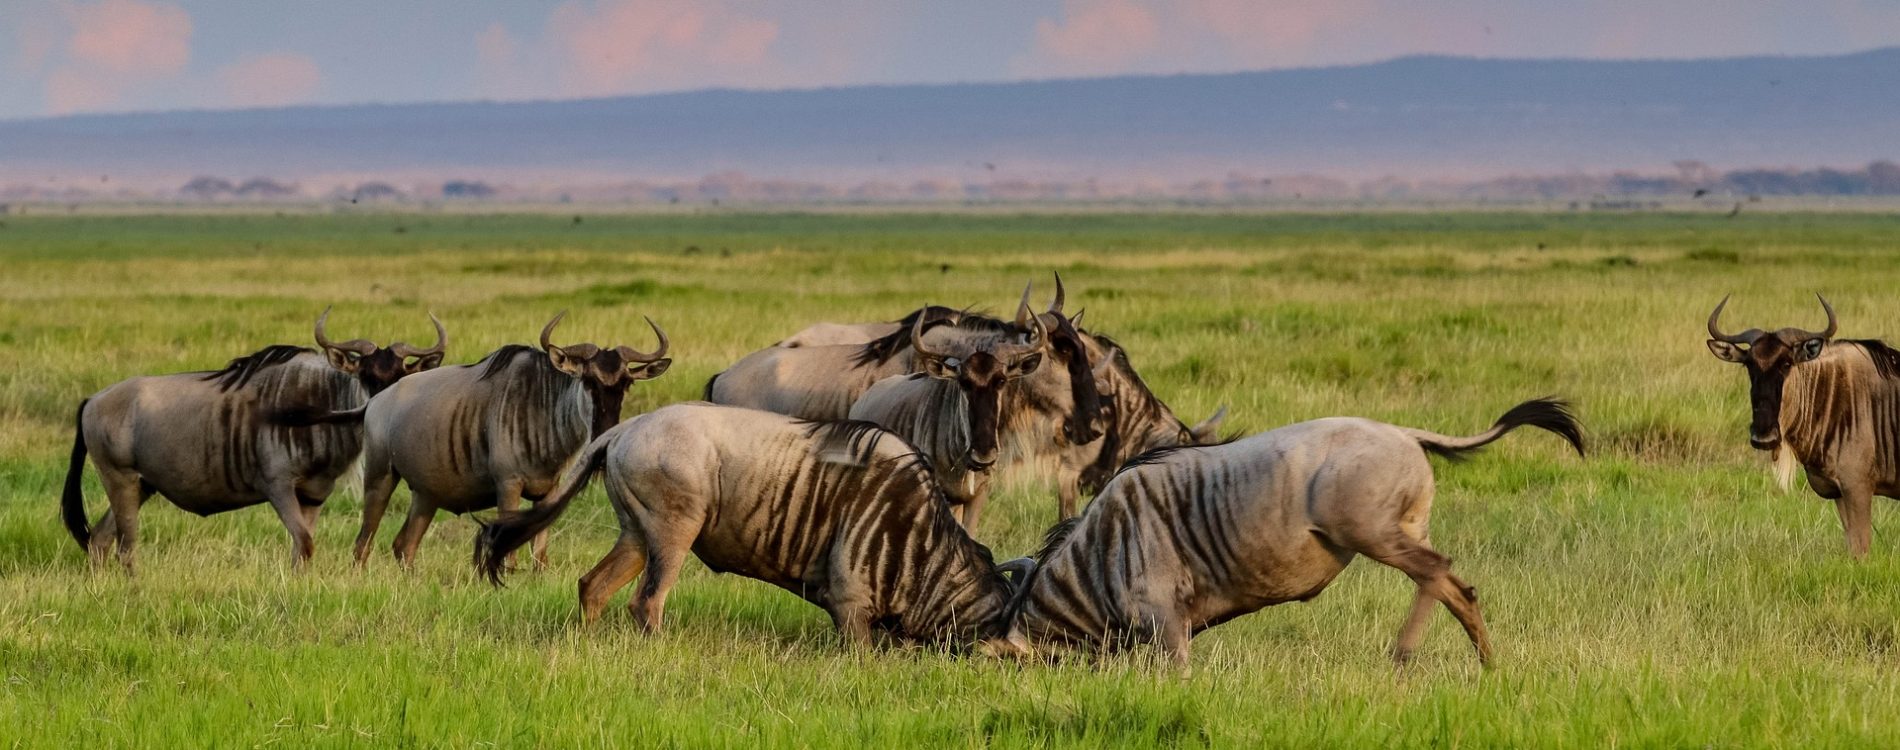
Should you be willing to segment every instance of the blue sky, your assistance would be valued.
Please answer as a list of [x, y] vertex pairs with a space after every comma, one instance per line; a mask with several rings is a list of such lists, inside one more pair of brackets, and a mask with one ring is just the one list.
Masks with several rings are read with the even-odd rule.
[[573, 98], [725, 86], [765, 88], [1243, 70], [1367, 62], [1415, 52], [1497, 57], [1677, 58], [1755, 54], [1829, 54], [1900, 44], [1900, 0], [1568, 0], [1332, 0], [1326, 3], [1255, 0], [711, 0], [8, 0], [0, 5], [0, 119], [75, 113], [340, 103]]

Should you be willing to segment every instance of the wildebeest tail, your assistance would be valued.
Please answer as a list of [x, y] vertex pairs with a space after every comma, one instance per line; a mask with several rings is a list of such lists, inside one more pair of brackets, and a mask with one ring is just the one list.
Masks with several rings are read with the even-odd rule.
[[713, 400], [713, 392], [715, 384], [718, 378], [722, 373], [717, 373], [708, 379], [703, 389], [702, 400], [712, 402]]
[[502, 514], [495, 521], [484, 522], [474, 541], [473, 563], [479, 573], [488, 578], [493, 585], [500, 586], [506, 556], [552, 525], [564, 512], [570, 501], [582, 491], [603, 463], [607, 445], [619, 432], [610, 430], [589, 444], [578, 461], [568, 470], [557, 487], [546, 497], [527, 510]]
[[82, 550], [87, 550], [91, 533], [84, 506], [83, 485], [83, 474], [87, 451], [87, 445], [85, 441], [83, 415], [89, 398], [80, 403], [75, 421], [75, 438], [61, 503], [62, 521]]
[[266, 414], [265, 421], [272, 425], [282, 427], [306, 427], [325, 424], [360, 423], [363, 419], [367, 408], [367, 404], [355, 409], [340, 411], [332, 411], [324, 407], [309, 405], [286, 406], [272, 411]]
[[1567, 401], [1548, 397], [1523, 402], [1510, 409], [1487, 432], [1467, 437], [1452, 437], [1410, 428], [1400, 428], [1416, 440], [1425, 451], [1453, 460], [1461, 460], [1465, 454], [1485, 446], [1520, 426], [1532, 426], [1557, 434], [1571, 444], [1581, 457], [1585, 452], [1581, 426]]

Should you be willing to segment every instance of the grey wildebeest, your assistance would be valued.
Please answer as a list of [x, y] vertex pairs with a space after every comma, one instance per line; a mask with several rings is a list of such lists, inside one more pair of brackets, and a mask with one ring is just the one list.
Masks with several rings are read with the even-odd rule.
[[690, 551], [713, 571], [738, 574], [777, 585], [825, 609], [843, 635], [862, 643], [878, 632], [904, 639], [943, 643], [999, 641], [1015, 587], [988, 552], [957, 525], [926, 462], [899, 437], [862, 422], [810, 422], [761, 411], [700, 403], [671, 405], [631, 419], [595, 439], [546, 502], [487, 524], [475, 542], [476, 567], [498, 583], [505, 555], [548, 529], [595, 473], [600, 473], [622, 531], [611, 551], [578, 582], [582, 619], [593, 623], [616, 591], [645, 572], [629, 608], [644, 630], [659, 631], [666, 599]]
[[[565, 313], [555, 316], [540, 333], [541, 350], [520, 344], [503, 347], [475, 364], [441, 369], [402, 382], [370, 401], [360, 414], [366, 429], [364, 519], [354, 548], [358, 565], [364, 563], [397, 481], [407, 482], [412, 496], [409, 514], [392, 545], [398, 562], [409, 565], [437, 510], [461, 514], [492, 508], [514, 511], [524, 498], [536, 501], [553, 489], [564, 468], [587, 442], [619, 421], [623, 399], [632, 382], [659, 377], [670, 365], [667, 335], [648, 318], [659, 342], [656, 352], [642, 353], [625, 346], [604, 348], [591, 344], [554, 345], [549, 339]], [[535, 559], [545, 565], [545, 537], [536, 540]]]
[[[704, 397], [714, 403], [755, 408], [807, 419], [834, 420], [847, 418], [854, 403], [880, 380], [918, 371], [911, 333], [921, 328], [924, 340], [937, 349], [959, 346], [958, 341], [969, 338], [992, 340], [1008, 325], [1005, 321], [931, 305], [905, 316], [901, 329], [891, 324], [863, 324], [863, 328], [877, 327], [891, 332], [879, 338], [844, 345], [796, 346], [777, 345], [750, 354], [708, 381]], [[1095, 439], [1094, 421], [1099, 402], [1093, 378], [1071, 377], [1065, 386], [1037, 382], [1038, 389], [1052, 394], [1066, 386], [1068, 394], [1042, 399], [1032, 404], [1045, 412], [1067, 410], [1058, 423], [1065, 439], [1078, 443]], [[1062, 372], [1052, 369], [1036, 379], [1060, 378], [1063, 372], [1086, 373], [1090, 369], [1080, 346], [1072, 343], [1073, 330], [1061, 314], [1064, 293], [1059, 275], [1050, 312], [1043, 314], [1053, 350], [1065, 368]], [[832, 333], [861, 326], [828, 324]]]
[[1451, 573], [1449, 559], [1428, 545], [1427, 527], [1435, 486], [1427, 453], [1456, 458], [1526, 424], [1555, 432], [1583, 453], [1581, 429], [1563, 402], [1535, 399], [1512, 408], [1483, 434], [1459, 438], [1357, 418], [1328, 418], [1292, 425], [1221, 445], [1164, 449], [1140, 457], [1115, 476], [1080, 516], [1056, 527], [1028, 578], [1010, 628], [1009, 643], [1026, 651], [1036, 640], [1111, 648], [1148, 641], [1185, 666], [1192, 634], [1270, 605], [1315, 598], [1357, 554], [1406, 572], [1418, 588], [1393, 650], [1403, 664], [1419, 641], [1434, 601], [1441, 603], [1462, 623], [1483, 664], [1492, 652], [1473, 588]]
[[1805, 469], [1810, 485], [1818, 496], [1834, 500], [1851, 556], [1864, 556], [1872, 543], [1872, 496], [1900, 497], [1900, 352], [1877, 340], [1834, 340], [1838, 319], [1825, 298], [1819, 298], [1827, 316], [1827, 327], [1819, 333], [1791, 327], [1769, 332], [1753, 328], [1732, 335], [1721, 331], [1718, 320], [1728, 300], [1724, 298], [1708, 318], [1709, 348], [1719, 359], [1743, 365], [1749, 377], [1751, 409], [1750, 445], [1774, 453], [1779, 486], [1788, 489], [1796, 461]]
[[[850, 419], [872, 422], [899, 435], [920, 448], [953, 503], [961, 508], [961, 521], [973, 530], [988, 495], [991, 468], [996, 464], [1005, 427], [1042, 422], [1022, 415], [1031, 400], [1020, 395], [1024, 379], [1040, 370], [1051, 339], [1039, 315], [1030, 312], [1026, 288], [1014, 323], [996, 326], [984, 336], [964, 336], [937, 347], [925, 341], [920, 320], [911, 330], [913, 357], [920, 372], [883, 379], [865, 392], [851, 408]], [[1041, 379], [1038, 384], [1051, 385], [1064, 412], [1051, 415], [1056, 422], [1070, 417], [1075, 409], [1064, 398], [1069, 392], [1066, 374], [1054, 379]]]
[[[295, 563], [301, 567], [314, 553], [312, 533], [320, 508], [337, 480], [360, 455], [363, 433], [358, 425], [279, 426], [270, 419], [279, 412], [314, 412], [353, 409], [397, 381], [438, 366], [448, 341], [441, 322], [430, 316], [439, 340], [426, 350], [398, 342], [384, 348], [365, 340], [331, 341], [326, 334], [327, 308], [314, 327], [319, 350], [287, 345], [270, 346], [215, 371], [130, 378], [84, 399], [78, 409], [75, 441], [62, 501], [63, 522], [76, 541], [99, 564], [116, 541], [119, 559], [129, 572], [133, 570], [140, 508], [155, 492], [186, 511], [205, 516], [269, 502], [291, 538]], [[81, 478], [88, 451], [108, 494], [109, 508], [95, 528], [87, 526]]]

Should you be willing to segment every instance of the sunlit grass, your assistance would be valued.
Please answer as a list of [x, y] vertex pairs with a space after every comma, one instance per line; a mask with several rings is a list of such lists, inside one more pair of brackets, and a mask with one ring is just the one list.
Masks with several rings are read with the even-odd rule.
[[[1900, 557], [1882, 534], [1867, 561], [1848, 561], [1831, 507], [1804, 490], [1776, 493], [1764, 459], [1745, 447], [1745, 379], [1706, 353], [1702, 323], [1714, 301], [1733, 291], [1733, 327], [1820, 326], [1812, 291], [1828, 293], [1850, 338], [1895, 334], [1899, 219], [1880, 216], [1415, 215], [1379, 216], [585, 216], [457, 216], [8, 218], [0, 239], [0, 678], [0, 744], [597, 746], [1042, 745], [1874, 746], [1900, 742]], [[1026, 280], [1046, 291], [1049, 270], [1061, 270], [1088, 327], [1117, 336], [1157, 392], [1190, 421], [1228, 403], [1231, 427], [1250, 432], [1317, 416], [1356, 414], [1457, 434], [1476, 432], [1520, 399], [1554, 393], [1577, 400], [1596, 452], [1585, 462], [1545, 433], [1518, 434], [1465, 465], [1442, 465], [1432, 539], [1478, 589], [1499, 651], [1499, 668], [1483, 674], [1451, 618], [1439, 615], [1415, 668], [1398, 676], [1384, 656], [1411, 596], [1402, 574], [1361, 560], [1313, 603], [1272, 608], [1196, 638], [1193, 674], [1182, 677], [1135, 656], [1024, 666], [926, 650], [853, 651], [833, 635], [822, 612], [777, 589], [693, 566], [669, 603], [668, 633], [642, 638], [619, 608], [591, 631], [574, 625], [574, 580], [608, 548], [614, 519], [594, 489], [557, 528], [550, 570], [518, 572], [497, 592], [467, 571], [471, 521], [439, 519], [414, 573], [395, 569], [385, 533], [367, 571], [346, 565], [360, 504], [340, 495], [325, 509], [314, 570], [292, 574], [283, 531], [264, 507], [201, 520], [155, 500], [143, 517], [140, 577], [91, 572], [57, 520], [57, 496], [78, 399], [127, 375], [208, 368], [271, 343], [306, 343], [315, 313], [334, 303], [333, 333], [426, 342], [429, 310], [448, 322], [453, 363], [532, 337], [553, 312], [571, 310], [558, 339], [647, 346], [646, 314], [673, 335], [675, 367], [629, 396], [628, 414], [698, 396], [707, 376], [809, 322], [890, 319], [924, 302], [1006, 309]], [[1031, 551], [1054, 513], [1053, 495], [1029, 477], [1006, 481], [980, 535], [1003, 558]], [[90, 511], [104, 501], [88, 473]], [[1896, 523], [1883, 502], [1876, 528]]]

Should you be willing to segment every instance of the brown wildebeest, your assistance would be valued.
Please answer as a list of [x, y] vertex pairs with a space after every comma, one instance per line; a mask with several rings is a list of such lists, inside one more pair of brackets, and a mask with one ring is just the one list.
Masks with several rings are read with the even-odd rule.
[[1819, 298], [1828, 318], [1827, 327], [1819, 333], [1790, 327], [1771, 332], [1752, 328], [1733, 335], [1721, 332], [1718, 320], [1727, 300], [1726, 296], [1708, 318], [1709, 348], [1719, 359], [1743, 365], [1749, 375], [1751, 408], [1750, 445], [1775, 454], [1778, 481], [1784, 490], [1790, 485], [1795, 461], [1805, 469], [1811, 487], [1821, 497], [1834, 500], [1851, 556], [1864, 556], [1872, 543], [1872, 496], [1900, 497], [1900, 353], [1879, 340], [1834, 340], [1838, 318], [1825, 298]]
[[878, 632], [903, 639], [947, 643], [1000, 642], [1015, 587], [1005, 575], [1026, 565], [995, 566], [988, 550], [959, 528], [926, 462], [902, 439], [865, 422], [809, 422], [767, 412], [703, 403], [671, 405], [624, 422], [593, 441], [545, 502], [487, 525], [475, 542], [476, 568], [498, 582], [506, 554], [545, 532], [598, 471], [622, 527], [620, 538], [608, 555], [580, 580], [579, 593], [583, 620], [594, 622], [614, 592], [645, 572], [630, 609], [646, 631], [660, 630], [666, 598], [690, 552], [716, 572], [735, 573], [779, 586], [825, 609], [845, 636], [862, 643]]
[[1028, 652], [1036, 640], [1114, 648], [1151, 641], [1181, 665], [1187, 664], [1191, 635], [1265, 606], [1315, 598], [1356, 555], [1363, 555], [1405, 572], [1418, 586], [1413, 604], [1395, 645], [1394, 656], [1402, 665], [1418, 643], [1434, 602], [1442, 603], [1461, 622], [1484, 664], [1491, 659], [1491, 648], [1473, 588], [1450, 572], [1450, 560], [1426, 542], [1435, 479], [1426, 453], [1456, 458], [1527, 424], [1559, 434], [1583, 453], [1581, 430], [1563, 401], [1533, 400], [1512, 408], [1483, 434], [1459, 438], [1357, 418], [1329, 418], [1292, 425], [1221, 445], [1167, 448], [1139, 457], [1112, 479], [1081, 515], [1056, 527], [1025, 584], [1008, 640], [1014, 648]]
[[[116, 541], [119, 559], [128, 571], [133, 570], [140, 508], [155, 492], [182, 509], [205, 516], [268, 502], [277, 513], [293, 543], [294, 563], [301, 568], [314, 553], [312, 534], [319, 510], [340, 477], [361, 452], [362, 430], [357, 424], [292, 427], [274, 423], [275, 415], [355, 409], [392, 383], [440, 365], [448, 338], [442, 324], [431, 315], [439, 340], [431, 349], [420, 349], [398, 342], [384, 349], [362, 339], [333, 343], [326, 335], [327, 308], [316, 322], [315, 337], [321, 351], [280, 344], [234, 360], [219, 371], [130, 378], [82, 400], [62, 505], [63, 522], [76, 541], [99, 564]], [[81, 476], [89, 451], [109, 497], [109, 508], [96, 527], [87, 526]]]

